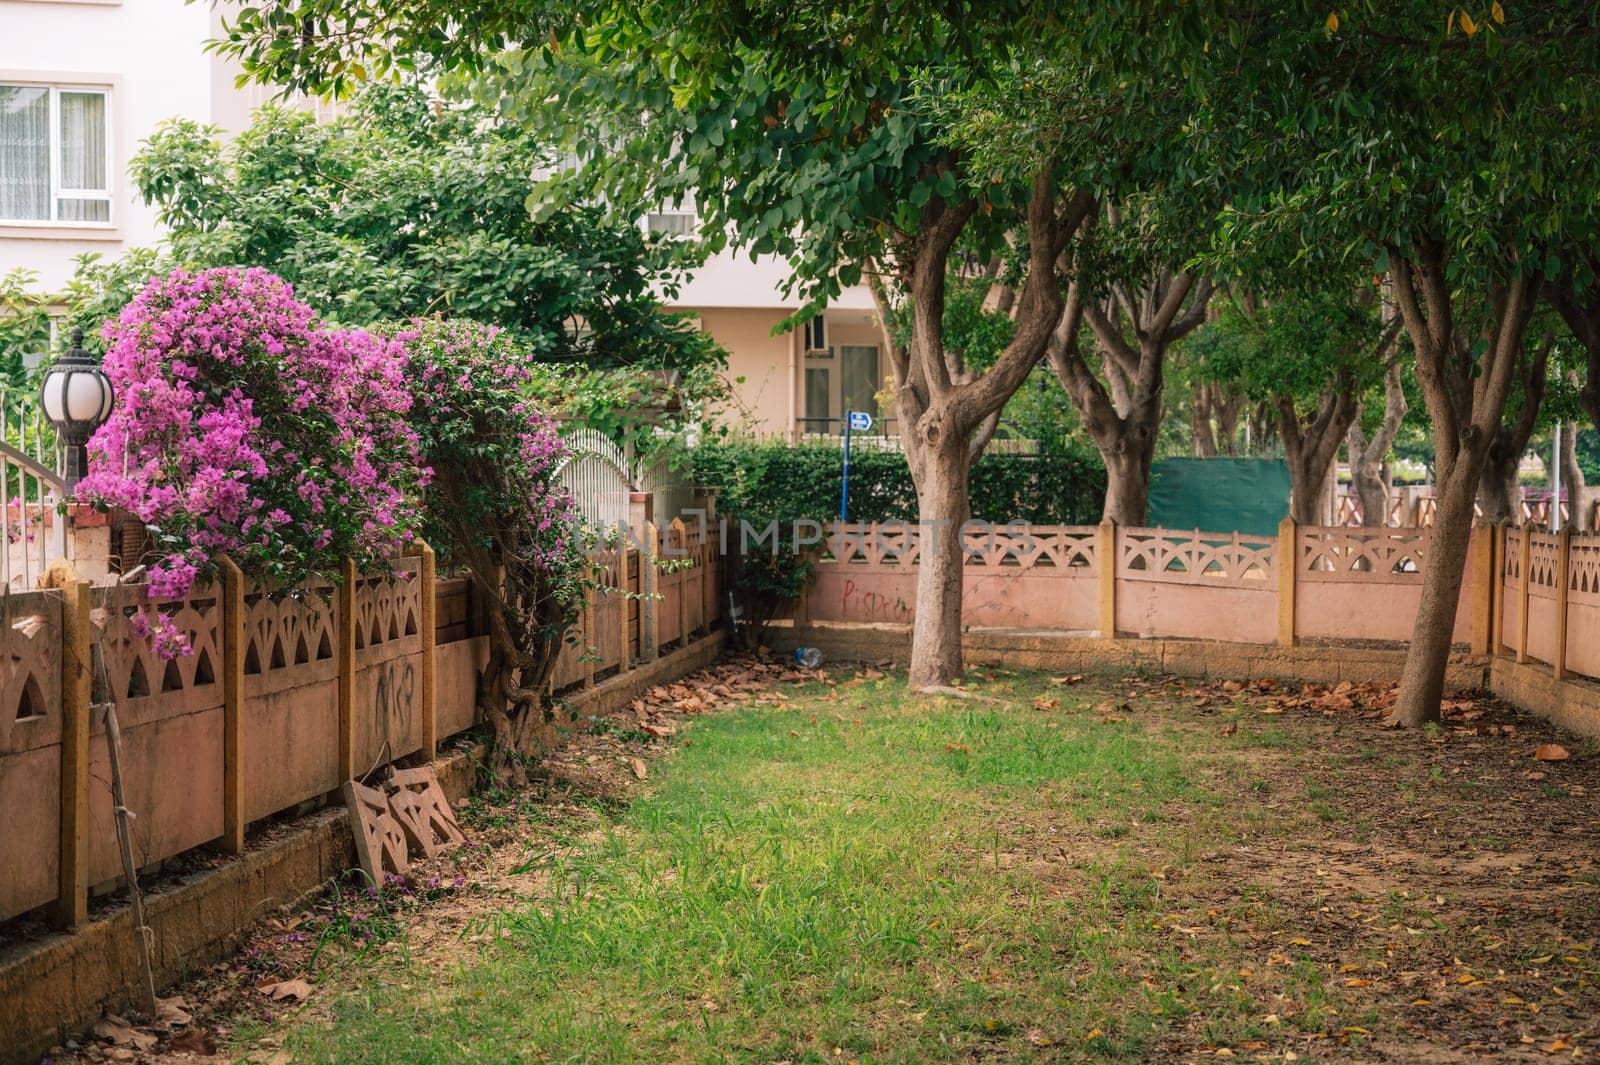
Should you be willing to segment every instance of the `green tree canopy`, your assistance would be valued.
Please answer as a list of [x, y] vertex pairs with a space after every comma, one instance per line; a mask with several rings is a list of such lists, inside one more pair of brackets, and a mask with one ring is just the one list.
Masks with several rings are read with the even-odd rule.
[[579, 204], [532, 219], [525, 204], [534, 173], [552, 162], [552, 152], [482, 109], [442, 103], [415, 85], [382, 85], [364, 89], [334, 120], [320, 121], [305, 111], [269, 106], [232, 142], [221, 142], [215, 131], [183, 119], [163, 125], [136, 156], [131, 167], [142, 194], [160, 209], [170, 256], [183, 264], [261, 264], [293, 283], [298, 296], [346, 325], [439, 314], [504, 327], [539, 361], [581, 363], [591, 368], [636, 367], [686, 370], [714, 356], [709, 340], [681, 319], [664, 313], [653, 286], [673, 292], [688, 262], [684, 247], [652, 243], [640, 227]]

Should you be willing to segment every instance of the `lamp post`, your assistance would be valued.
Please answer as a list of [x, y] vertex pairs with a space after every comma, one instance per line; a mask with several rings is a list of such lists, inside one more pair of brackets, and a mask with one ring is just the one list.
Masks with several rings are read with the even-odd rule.
[[65, 467], [63, 475], [69, 494], [85, 473], [85, 447], [92, 433], [109, 417], [115, 403], [115, 391], [111, 382], [95, 360], [81, 346], [82, 328], [73, 328], [71, 346], [65, 355], [46, 371], [41, 388], [40, 399], [44, 414], [55, 427], [65, 450]]

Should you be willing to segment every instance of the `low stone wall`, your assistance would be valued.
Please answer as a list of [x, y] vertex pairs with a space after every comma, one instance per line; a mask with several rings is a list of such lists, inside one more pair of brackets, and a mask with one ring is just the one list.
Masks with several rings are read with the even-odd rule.
[[[298, 905], [356, 863], [347, 813], [341, 807], [321, 810], [275, 828], [265, 841], [255, 843], [240, 856], [180, 886], [148, 895], [145, 915], [155, 934], [155, 970], [158, 986], [169, 987], [230, 954], [253, 925], [268, 914]], [[92, 1025], [104, 1012], [125, 1009], [140, 974], [130, 910], [123, 907], [78, 929], [0, 950], [0, 1065], [21, 1065], [35, 1061], [51, 1047]], [[704, 668], [720, 654], [726, 637], [720, 630], [562, 699], [570, 713], [598, 714], [614, 713], [644, 689]], [[477, 746], [441, 754], [435, 763], [447, 794], [454, 803], [470, 792], [484, 748]]]
[[[1399, 678], [1404, 658], [1404, 650], [1364, 648], [1354, 654], [1349, 646], [1321, 645], [1274, 646], [1190, 639], [1107, 639], [1064, 632], [1010, 629], [968, 629], [962, 643], [969, 664], [1087, 673], [1136, 669], [1190, 676], [1213, 676], [1245, 679], [1264, 677], [1318, 683], [1393, 681]], [[797, 626], [780, 622], [769, 628], [765, 643], [785, 655], [801, 645], [819, 648], [826, 661], [874, 662], [889, 659], [904, 663], [909, 657], [912, 636], [909, 625], [818, 623]], [[1457, 654], [1451, 658], [1445, 686], [1453, 690], [1475, 690], [1487, 687], [1489, 660], [1481, 655]]]

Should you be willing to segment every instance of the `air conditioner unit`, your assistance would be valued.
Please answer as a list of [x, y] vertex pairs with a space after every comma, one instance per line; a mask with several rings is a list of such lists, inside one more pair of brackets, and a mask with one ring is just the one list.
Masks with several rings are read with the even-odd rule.
[[817, 353], [824, 353], [828, 351], [824, 318], [819, 315], [806, 321], [804, 325], [805, 333], [805, 349], [808, 354]]

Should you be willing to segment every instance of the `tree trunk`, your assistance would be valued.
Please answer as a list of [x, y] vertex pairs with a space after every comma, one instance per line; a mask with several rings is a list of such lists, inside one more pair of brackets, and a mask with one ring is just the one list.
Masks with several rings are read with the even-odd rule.
[[[1212, 407], [1215, 414], [1217, 427], [1215, 437], [1216, 446], [1223, 453], [1230, 457], [1239, 457], [1238, 430], [1241, 410], [1243, 406], [1243, 398], [1234, 392], [1214, 396]], [[1223, 391], [1220, 386], [1214, 386], [1219, 394]]]
[[1457, 334], [1446, 255], [1440, 246], [1422, 237], [1411, 256], [1394, 246], [1388, 248], [1396, 298], [1416, 355], [1417, 373], [1434, 429], [1437, 508], [1414, 626], [1391, 724], [1411, 726], [1437, 721], [1474, 516], [1473, 507], [1490, 444], [1501, 423], [1516, 375], [1527, 369], [1526, 334], [1538, 287], [1530, 277], [1513, 277], [1489, 290], [1485, 310], [1489, 311], [1483, 346], [1475, 357]]
[[1385, 399], [1384, 414], [1378, 428], [1370, 438], [1366, 437], [1361, 424], [1361, 412], [1358, 408], [1348, 434], [1347, 447], [1353, 486], [1361, 507], [1362, 525], [1368, 527], [1382, 527], [1388, 524], [1390, 470], [1385, 460], [1407, 412], [1407, 404], [1401, 380], [1399, 363], [1397, 358], [1390, 362], [1385, 378]]
[[1393, 717], [1394, 723], [1414, 727], [1438, 719], [1474, 517], [1475, 473], [1472, 463], [1458, 462], [1449, 479], [1441, 478], [1437, 491], [1438, 506], [1430, 539], [1416, 619], [1403, 670], [1400, 691]]
[[1352, 487], [1359, 503], [1361, 514], [1361, 524], [1365, 527], [1381, 527], [1387, 525], [1389, 496], [1381, 465], [1365, 461], [1368, 446], [1358, 424], [1352, 427], [1349, 438], [1348, 448], [1352, 479]]
[[963, 675], [962, 628], [963, 549], [961, 531], [970, 514], [969, 477], [965, 440], [948, 440], [928, 449], [922, 457], [923, 475], [919, 493], [918, 574], [914, 616], [915, 628], [908, 681], [912, 689], [947, 686]]
[[1210, 396], [1210, 387], [1205, 383], [1195, 383], [1191, 393], [1191, 431], [1194, 456], [1201, 458], [1211, 458], [1217, 455], [1216, 437], [1212, 425], [1212, 414]]
[[1315, 463], [1302, 460], [1298, 462], [1288, 462], [1291, 478], [1290, 515], [1298, 525], [1323, 525], [1332, 523], [1334, 515], [1329, 513], [1336, 507], [1336, 477], [1331, 463], [1323, 463], [1320, 469], [1314, 468]]
[[1492, 452], [1485, 459], [1477, 500], [1485, 519], [1492, 522], [1521, 523], [1521, 498], [1519, 476], [1521, 454], [1512, 455]]
[[1279, 434], [1283, 440], [1291, 482], [1290, 514], [1298, 524], [1319, 525], [1333, 520], [1328, 512], [1334, 488], [1333, 468], [1339, 445], [1345, 438], [1358, 412], [1353, 379], [1349, 373], [1341, 373], [1335, 383], [1319, 397], [1317, 411], [1308, 417], [1302, 416], [1293, 398], [1284, 394], [1277, 397]]
[[1573, 420], [1563, 425], [1561, 453], [1559, 457], [1562, 483], [1566, 489], [1569, 501], [1569, 526], [1573, 532], [1588, 532], [1591, 524], [1588, 503], [1588, 495], [1585, 477], [1577, 459], [1576, 443], [1580, 425]]
[[1107, 491], [1102, 517], [1124, 527], [1139, 527], [1147, 524], [1149, 477], [1154, 448], [1142, 447], [1131, 441], [1121, 450], [1103, 454], [1107, 476]]

